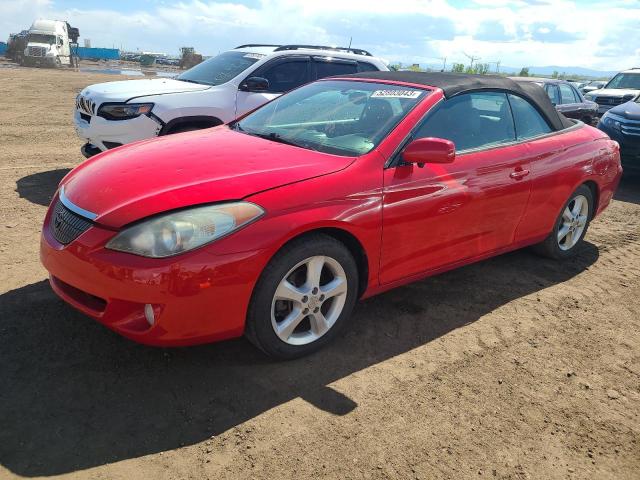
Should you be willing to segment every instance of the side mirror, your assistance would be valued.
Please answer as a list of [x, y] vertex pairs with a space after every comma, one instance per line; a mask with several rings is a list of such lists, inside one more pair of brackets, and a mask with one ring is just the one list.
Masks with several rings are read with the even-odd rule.
[[403, 161], [408, 164], [416, 164], [421, 168], [427, 163], [436, 163], [440, 164], [451, 163], [455, 160], [455, 146], [452, 141], [440, 138], [427, 137], [418, 139], [411, 142], [404, 150], [402, 154]]
[[256, 92], [265, 91], [269, 89], [269, 80], [265, 78], [261, 77], [249, 77], [240, 84], [239, 88], [241, 91]]

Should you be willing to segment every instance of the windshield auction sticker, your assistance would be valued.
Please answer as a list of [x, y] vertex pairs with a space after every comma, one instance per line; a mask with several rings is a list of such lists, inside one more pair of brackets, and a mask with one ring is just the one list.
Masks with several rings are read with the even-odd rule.
[[417, 90], [397, 90], [377, 90], [372, 93], [371, 98], [409, 98], [413, 99], [419, 97], [422, 92]]
[[258, 59], [264, 58], [263, 57], [267, 55], [263, 54], [255, 53], [248, 53], [242, 56], [245, 58]]

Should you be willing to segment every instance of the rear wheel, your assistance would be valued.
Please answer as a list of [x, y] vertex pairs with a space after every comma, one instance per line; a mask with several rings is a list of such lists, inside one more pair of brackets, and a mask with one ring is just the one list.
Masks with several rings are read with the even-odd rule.
[[355, 304], [358, 290], [358, 272], [356, 264], [348, 249], [333, 237], [319, 234], [305, 237], [286, 246], [272, 259], [263, 272], [254, 290], [247, 318], [246, 335], [249, 340], [270, 356], [285, 359], [296, 358], [313, 352], [332, 340], [347, 321]]
[[534, 247], [536, 252], [554, 259], [562, 259], [570, 257], [576, 254], [580, 244], [583, 240], [588, 228], [590, 220], [593, 214], [593, 194], [590, 188], [585, 185], [581, 185], [571, 196], [563, 208], [558, 218], [555, 223], [553, 231], [550, 234], [543, 242]]

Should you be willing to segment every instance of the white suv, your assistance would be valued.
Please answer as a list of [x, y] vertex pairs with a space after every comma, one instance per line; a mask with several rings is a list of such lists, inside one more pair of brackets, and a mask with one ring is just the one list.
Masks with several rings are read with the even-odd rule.
[[634, 99], [640, 95], [640, 68], [633, 68], [621, 72], [617, 74], [601, 89], [591, 91], [584, 95], [586, 99], [597, 103], [599, 107], [597, 112], [602, 115], [615, 106], [622, 104]]
[[261, 45], [252, 44], [241, 46], [209, 59], [172, 79], [155, 79], [120, 81], [97, 84], [86, 87], [77, 97], [74, 118], [77, 133], [86, 142], [81, 151], [87, 157], [121, 145], [156, 136], [210, 127], [226, 123], [294, 88], [319, 78], [366, 71], [388, 70], [385, 62], [366, 51], [358, 49], [303, 45]]

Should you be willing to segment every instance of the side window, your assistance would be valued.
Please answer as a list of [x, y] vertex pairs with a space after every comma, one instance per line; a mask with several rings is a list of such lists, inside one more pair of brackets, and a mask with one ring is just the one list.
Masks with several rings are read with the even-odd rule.
[[583, 99], [576, 88], [572, 86], [573, 93], [576, 100], [576, 103], [582, 103], [583, 101]]
[[316, 71], [317, 79], [333, 76], [351, 74], [357, 72], [357, 65], [355, 62], [351, 63], [334, 62], [328, 61], [314, 60], [316, 67]]
[[479, 92], [456, 96], [442, 103], [434, 113], [430, 115], [416, 133], [415, 138], [434, 137], [451, 140], [455, 145], [457, 151], [486, 147], [515, 141], [514, 123], [506, 94], [495, 92]]
[[562, 104], [568, 104], [577, 103], [572, 89], [569, 85], [565, 84], [559, 84], [560, 91], [561, 95]]
[[552, 131], [547, 122], [537, 110], [526, 100], [516, 95], [509, 94], [509, 99], [513, 113], [517, 138], [521, 140], [545, 134]]
[[555, 84], [548, 84], [544, 86], [547, 93], [551, 101], [554, 105], [558, 105], [561, 104], [558, 88]]
[[379, 69], [371, 63], [367, 62], [358, 61], [358, 72], [377, 71], [379, 71]]
[[308, 63], [306, 60], [292, 60], [276, 64], [259, 75], [269, 80], [269, 92], [276, 93], [283, 93], [309, 82]]

